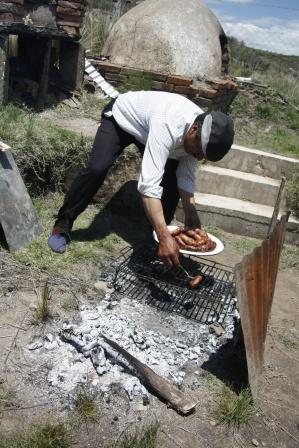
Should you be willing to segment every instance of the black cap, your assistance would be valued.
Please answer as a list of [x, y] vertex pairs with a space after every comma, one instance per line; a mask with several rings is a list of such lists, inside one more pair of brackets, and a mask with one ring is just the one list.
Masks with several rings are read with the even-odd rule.
[[202, 114], [197, 118], [196, 122], [198, 125], [198, 135], [201, 141], [202, 149], [206, 159], [212, 161], [219, 161], [225, 156], [233, 144], [234, 134], [234, 127], [233, 120], [227, 115], [221, 112], [215, 111]]

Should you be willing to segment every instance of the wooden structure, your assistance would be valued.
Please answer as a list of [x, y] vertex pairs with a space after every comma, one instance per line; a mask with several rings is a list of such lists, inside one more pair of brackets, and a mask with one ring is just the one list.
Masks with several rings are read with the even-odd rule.
[[[32, 96], [37, 96], [43, 99], [47, 96], [50, 72], [54, 72], [56, 81], [71, 91], [80, 87], [83, 80], [84, 66], [84, 51], [78, 41], [80, 34], [80, 27], [83, 21], [87, 0], [6, 0], [0, 2], [0, 80], [0, 104], [4, 103], [7, 97], [8, 83], [13, 90], [17, 83], [17, 88], [24, 91]], [[10, 35], [17, 35], [17, 44], [10, 48]]]
[[249, 381], [253, 397], [258, 399], [259, 384], [263, 368], [264, 346], [274, 293], [281, 250], [283, 245], [288, 215], [284, 215], [270, 234], [269, 237], [262, 242], [261, 246], [256, 247], [253, 252], [245, 256], [241, 262], [235, 266], [234, 271], [241, 321], [245, 344]]

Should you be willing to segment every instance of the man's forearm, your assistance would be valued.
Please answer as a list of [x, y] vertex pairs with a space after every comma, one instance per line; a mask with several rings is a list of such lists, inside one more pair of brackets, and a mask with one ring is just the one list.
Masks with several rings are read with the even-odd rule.
[[160, 236], [164, 236], [165, 232], [169, 233], [167, 227], [164, 216], [161, 201], [160, 199], [149, 197], [142, 195], [142, 199], [144, 208], [147, 216], [155, 230], [160, 241]]
[[159, 257], [164, 261], [165, 266], [169, 267], [179, 264], [179, 251], [177, 243], [171, 235], [167, 227], [164, 216], [163, 211], [162, 205], [160, 199], [149, 197], [142, 195], [143, 204], [145, 211], [157, 234], [159, 242], [159, 248], [158, 253]]

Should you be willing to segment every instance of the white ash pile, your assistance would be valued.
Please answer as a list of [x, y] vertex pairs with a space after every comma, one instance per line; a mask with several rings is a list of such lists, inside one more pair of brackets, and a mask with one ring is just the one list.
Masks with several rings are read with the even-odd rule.
[[156, 310], [141, 301], [119, 295], [113, 291], [105, 294], [104, 299], [98, 304], [89, 302], [81, 305], [79, 322], [65, 322], [55, 337], [51, 334], [30, 344], [27, 348], [31, 358], [38, 358], [42, 361], [46, 361], [51, 365], [48, 377], [49, 388], [70, 392], [79, 384], [87, 383], [98, 388], [104, 392], [108, 392], [113, 384], [118, 383], [122, 385], [127, 392], [130, 399], [139, 394], [147, 394], [146, 390], [121, 356], [117, 355], [101, 338], [102, 334], [115, 341], [122, 347], [161, 376], [177, 384], [181, 384], [185, 378], [184, 366], [188, 363], [193, 364], [195, 369], [208, 359], [209, 355], [214, 352], [233, 336], [235, 312], [227, 316], [221, 327], [216, 325], [212, 326], [200, 324], [185, 318]]

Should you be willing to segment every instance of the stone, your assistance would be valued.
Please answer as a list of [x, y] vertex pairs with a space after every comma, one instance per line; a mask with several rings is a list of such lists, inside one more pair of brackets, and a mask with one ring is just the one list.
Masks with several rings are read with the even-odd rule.
[[28, 350], [32, 351], [40, 348], [43, 347], [43, 342], [42, 340], [38, 340], [34, 342], [33, 342], [27, 346]]
[[208, 9], [203, 0], [190, 0], [186, 3], [179, 0], [145, 0], [122, 16], [116, 23], [111, 30], [106, 41], [102, 52], [109, 55], [112, 63], [133, 67], [140, 70], [152, 70], [164, 73], [176, 73], [186, 77], [195, 78], [217, 78], [221, 76], [224, 45], [220, 44], [226, 40], [222, 27], [213, 13]]
[[255, 447], [259, 446], [259, 442], [255, 439], [252, 439], [251, 441], [252, 445], [257, 446]]
[[214, 334], [218, 337], [220, 337], [224, 332], [225, 331], [221, 325], [217, 323], [215, 323], [209, 326], [209, 332], [212, 334]]

